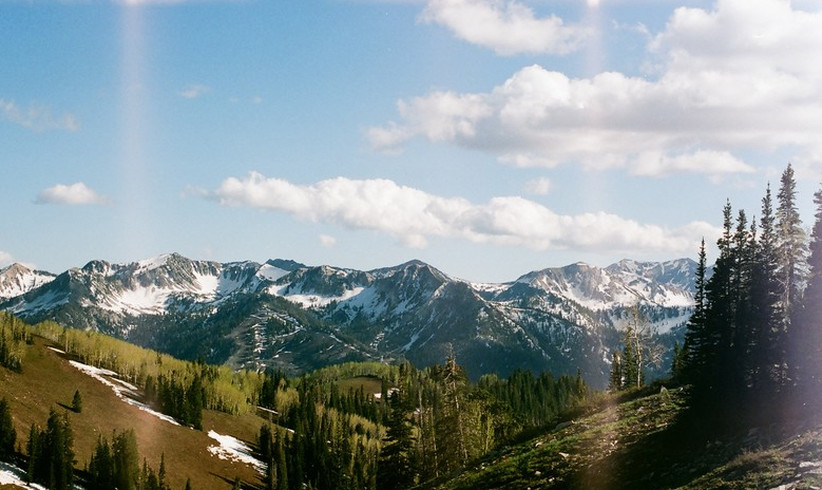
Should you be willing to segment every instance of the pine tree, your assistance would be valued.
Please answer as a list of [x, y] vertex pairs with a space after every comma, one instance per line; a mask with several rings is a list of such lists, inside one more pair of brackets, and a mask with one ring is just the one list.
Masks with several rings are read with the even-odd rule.
[[636, 327], [633, 323], [629, 323], [623, 335], [623, 349], [621, 366], [622, 368], [622, 384], [623, 388], [637, 388], [641, 387], [643, 376], [640, 361], [638, 344], [637, 340]]
[[621, 358], [619, 351], [615, 350], [612, 353], [612, 361], [609, 379], [609, 390], [614, 392], [622, 389], [623, 383], [623, 376]]
[[114, 488], [113, 460], [110, 447], [108, 442], [104, 437], [100, 436], [91, 457], [88, 468], [89, 478], [87, 490], [105, 490]]
[[16, 433], [11, 415], [11, 412], [6, 398], [0, 399], [0, 461], [5, 461], [10, 462], [14, 458], [16, 439]]
[[814, 202], [816, 206], [815, 220], [811, 235], [810, 247], [808, 284], [804, 294], [802, 310], [792, 336], [792, 352], [801, 374], [798, 378], [800, 402], [807, 404], [810, 409], [818, 409], [822, 404], [822, 355], [822, 187], [814, 195]]
[[807, 272], [807, 256], [806, 237], [796, 205], [796, 184], [793, 170], [790, 163], [782, 174], [780, 189], [777, 197], [778, 205], [776, 216], [777, 226], [777, 240], [778, 272], [781, 284], [783, 285], [782, 296], [783, 320], [785, 330], [789, 328], [794, 305], [800, 298]]
[[275, 460], [272, 462], [276, 463], [277, 473], [276, 471], [277, 490], [288, 490], [289, 486], [289, 473], [287, 465], [286, 448], [286, 433], [278, 433], [277, 436], [274, 454]]
[[756, 250], [756, 260], [752, 271], [750, 296], [751, 300], [750, 320], [753, 343], [751, 356], [753, 365], [752, 378], [752, 391], [763, 398], [772, 398], [777, 390], [778, 375], [774, 367], [780, 364], [782, 355], [779, 350], [781, 342], [781, 321], [782, 315], [780, 311], [781, 286], [777, 278], [777, 241], [770, 186], [769, 184], [762, 200], [759, 237]]
[[139, 487], [140, 469], [139, 464], [139, 457], [135, 435], [133, 429], [114, 435], [112, 445], [113, 477], [116, 487], [120, 490], [137, 490]]
[[71, 406], [73, 411], [77, 413], [81, 413], [82, 409], [82, 398], [78, 388], [74, 393]]
[[413, 452], [413, 444], [412, 433], [408, 418], [408, 407], [400, 391], [394, 391], [390, 396], [388, 402], [389, 406], [387, 431], [378, 465], [377, 483], [380, 490], [387, 490], [408, 488], [414, 485], [415, 475], [412, 462]]
[[51, 489], [64, 490], [71, 488], [73, 480], [73, 465], [74, 461], [73, 442], [73, 437], [70, 425], [66, 416], [61, 417], [52, 409], [48, 418], [46, 430], [41, 432], [36, 426], [32, 425], [28, 444], [29, 464], [27, 477], [30, 481], [42, 484]]
[[799, 305], [807, 274], [807, 254], [806, 239], [796, 204], [796, 184], [793, 170], [790, 163], [783, 173], [777, 198], [778, 204], [776, 215], [777, 244], [777, 277], [781, 287], [780, 309], [781, 315], [776, 349], [779, 357], [777, 361], [777, 381], [780, 386], [788, 386], [790, 376], [796, 377], [801, 376], [796, 366], [788, 364], [789, 339], [793, 334], [791, 326]]
[[158, 473], [158, 485], [161, 490], [167, 490], [168, 488], [166, 481], [166, 470], [165, 466], [164, 453], [161, 453], [161, 459], [159, 468]]
[[706, 254], [705, 241], [703, 237], [700, 247], [696, 272], [695, 283], [694, 310], [687, 324], [685, 339], [686, 348], [684, 354], [685, 359], [683, 368], [685, 381], [689, 383], [697, 383], [707, 375], [708, 360], [707, 356], [714, 338], [708, 329], [706, 307]]

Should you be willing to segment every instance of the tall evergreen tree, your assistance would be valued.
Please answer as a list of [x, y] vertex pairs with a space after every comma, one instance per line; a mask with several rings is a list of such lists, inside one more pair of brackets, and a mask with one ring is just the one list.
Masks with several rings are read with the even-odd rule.
[[780, 309], [781, 287], [777, 277], [778, 262], [777, 257], [777, 240], [770, 185], [768, 185], [762, 203], [759, 232], [756, 250], [756, 259], [752, 271], [750, 295], [751, 299], [750, 318], [753, 343], [751, 358], [753, 363], [752, 382], [753, 391], [760, 394], [763, 398], [770, 398], [778, 389], [778, 372], [774, 367], [780, 365], [782, 356], [780, 350], [782, 330], [781, 325], [782, 314]]
[[115, 488], [113, 462], [110, 445], [104, 437], [100, 436], [91, 457], [88, 467], [89, 478], [87, 484], [88, 490], [105, 490]]
[[621, 355], [617, 349], [612, 352], [612, 360], [609, 378], [609, 391], [618, 391], [622, 389], [623, 385], [623, 375]]
[[389, 416], [386, 435], [383, 448], [380, 455], [377, 478], [378, 490], [389, 490], [409, 488], [414, 485], [415, 473], [413, 466], [413, 443], [411, 426], [408, 419], [409, 407], [400, 391], [394, 391], [389, 398]]
[[807, 287], [804, 293], [801, 313], [797, 315], [798, 320], [791, 336], [792, 354], [797, 364], [799, 392], [802, 402], [807, 403], [812, 409], [818, 409], [822, 404], [822, 187], [814, 195], [814, 202], [816, 206], [815, 219], [810, 242], [809, 271]]
[[708, 329], [706, 311], [706, 254], [705, 241], [703, 237], [700, 247], [696, 272], [695, 283], [694, 309], [686, 328], [685, 343], [687, 347], [684, 354], [685, 359], [684, 372], [685, 381], [691, 383], [697, 383], [707, 375], [708, 358], [706, 358], [713, 340], [711, 333]]
[[50, 489], [65, 490], [72, 487], [74, 458], [73, 445], [73, 436], [68, 419], [65, 415], [61, 418], [53, 408], [50, 412], [45, 431], [40, 431], [36, 426], [32, 425], [28, 446], [29, 462], [28, 477], [30, 481], [42, 484]]
[[630, 323], [623, 334], [623, 348], [621, 364], [622, 370], [622, 384], [623, 388], [637, 388], [641, 387], [643, 376], [638, 354], [639, 352], [636, 331], [636, 326]]
[[137, 490], [139, 486], [140, 473], [139, 458], [136, 439], [133, 429], [114, 434], [112, 445], [113, 477], [116, 487], [120, 490]]
[[11, 415], [11, 413], [7, 399], [5, 397], [0, 400], [0, 461], [10, 461], [14, 458], [16, 439], [16, 432]]
[[789, 327], [794, 304], [800, 299], [807, 273], [807, 254], [806, 237], [798, 211], [796, 203], [796, 184], [794, 172], [790, 163], [782, 174], [780, 187], [777, 198], [778, 204], [776, 215], [777, 229], [777, 237], [778, 273], [783, 287], [782, 300], [785, 328]]
[[76, 390], [73, 396], [72, 403], [71, 407], [74, 412], [79, 413], [82, 411], [82, 397], [80, 393], [78, 388], [78, 390]]
[[722, 365], [728, 358], [725, 350], [731, 345], [736, 320], [733, 287], [735, 258], [733, 247], [734, 230], [731, 205], [728, 200], [723, 209], [723, 232], [717, 243], [719, 255], [715, 262], [713, 274], [705, 286], [705, 320], [704, 331], [706, 336], [695, 355], [702, 363], [698, 372], [698, 378], [694, 380], [693, 403], [696, 408], [706, 408], [713, 404], [727, 385], [727, 379]]

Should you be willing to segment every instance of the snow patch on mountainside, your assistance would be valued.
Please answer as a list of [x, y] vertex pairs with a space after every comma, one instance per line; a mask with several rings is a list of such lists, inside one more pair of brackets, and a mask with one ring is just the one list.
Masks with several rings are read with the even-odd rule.
[[306, 308], [319, 308], [327, 306], [334, 302], [341, 302], [349, 300], [359, 295], [364, 291], [365, 287], [357, 287], [345, 291], [342, 295], [336, 296], [327, 296], [312, 294], [286, 293], [287, 286], [276, 285], [269, 288], [270, 294], [282, 297], [290, 301], [298, 304]]
[[175, 420], [169, 416], [156, 411], [145, 404], [138, 401], [134, 398], [140, 396], [137, 392], [137, 387], [117, 378], [118, 374], [112, 371], [95, 367], [71, 360], [70, 364], [82, 372], [99, 381], [112, 389], [117, 397], [129, 404], [160, 419], [175, 425], [181, 425]]
[[210, 453], [221, 459], [231, 461], [247, 464], [253, 466], [260, 474], [266, 474], [266, 464], [252, 456], [253, 452], [247, 444], [232, 436], [220, 434], [211, 429], [207, 435], [212, 439], [218, 442], [218, 445], [212, 445], [207, 448]]
[[266, 263], [261, 266], [258, 270], [256, 275], [261, 279], [273, 282], [283, 277], [289, 273], [289, 271], [280, 268]]

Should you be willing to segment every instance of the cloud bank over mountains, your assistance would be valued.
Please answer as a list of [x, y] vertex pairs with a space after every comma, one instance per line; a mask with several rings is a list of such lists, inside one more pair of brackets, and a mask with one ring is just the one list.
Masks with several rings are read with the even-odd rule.
[[385, 179], [354, 180], [342, 177], [320, 181], [309, 185], [298, 185], [279, 178], [269, 178], [256, 171], [243, 178], [232, 177], [225, 179], [214, 191], [203, 191], [202, 195], [225, 206], [242, 206], [290, 214], [300, 220], [334, 224], [351, 229], [383, 232], [410, 247], [425, 247], [431, 237], [458, 237], [472, 242], [525, 247], [539, 250], [566, 248], [593, 251], [638, 250], [684, 254], [694, 250], [703, 236], [717, 236], [719, 231], [705, 222], [693, 222], [674, 229], [652, 224], [644, 224], [604, 212], [575, 215], [561, 215], [538, 203], [517, 196], [495, 197], [484, 203], [476, 204], [462, 198], [438, 196]]

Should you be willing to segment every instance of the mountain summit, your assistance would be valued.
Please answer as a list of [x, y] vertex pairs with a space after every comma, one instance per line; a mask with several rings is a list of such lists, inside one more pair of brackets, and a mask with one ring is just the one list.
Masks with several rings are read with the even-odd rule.
[[123, 265], [96, 260], [58, 275], [32, 271], [17, 265], [0, 270], [1, 307], [30, 321], [53, 320], [70, 327], [97, 330], [182, 357], [257, 369], [276, 367], [295, 373], [337, 361], [406, 358], [421, 366], [442, 362], [452, 350], [473, 377], [493, 372], [505, 375], [519, 368], [574, 374], [579, 370], [595, 385], [605, 384], [610, 351], [619, 347], [619, 331], [628, 324], [628, 311], [638, 305], [658, 338], [669, 345], [681, 336], [692, 306], [695, 263], [687, 258], [655, 264], [625, 260], [602, 269], [582, 263], [530, 272], [511, 282], [496, 284], [472, 283], [457, 279], [417, 259], [397, 266], [365, 271], [327, 266], [309, 266], [290, 260], [274, 259], [261, 264], [251, 261], [224, 263], [192, 260], [175, 253]]

